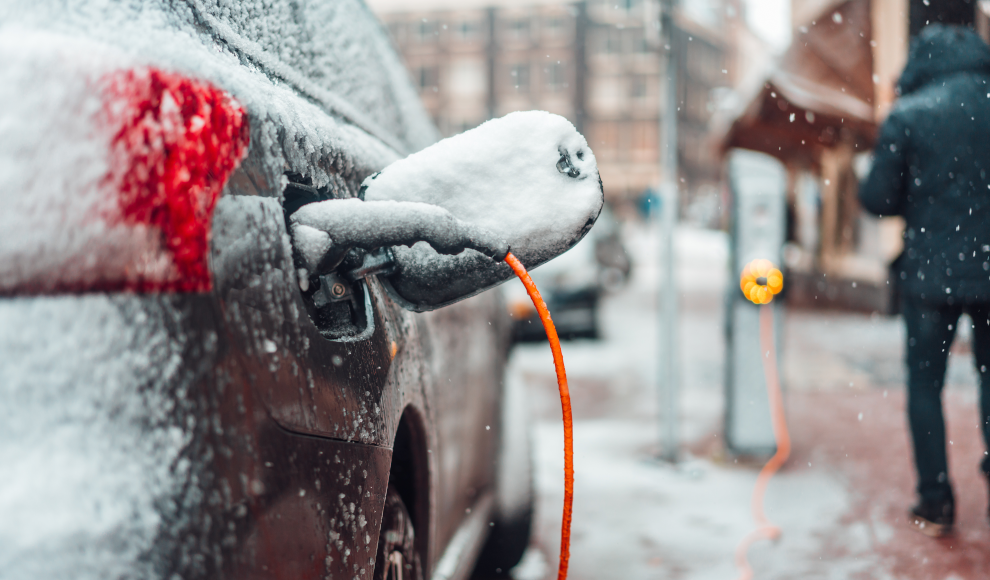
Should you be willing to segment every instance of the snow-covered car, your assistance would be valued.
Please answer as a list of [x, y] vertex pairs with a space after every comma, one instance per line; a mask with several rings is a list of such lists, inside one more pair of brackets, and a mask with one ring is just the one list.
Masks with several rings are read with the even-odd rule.
[[497, 294], [489, 292], [431, 312], [413, 314], [391, 299], [376, 276], [306, 278], [286, 227], [292, 212], [315, 201], [356, 197], [365, 178], [438, 138], [382, 28], [360, 0], [150, 0], [143, 2], [16, 0], [0, 5], [0, 380], [0, 578], [17, 579], [466, 578], [478, 562], [488, 571], [505, 571], [519, 560], [528, 540], [533, 497], [522, 415], [505, 410], [520, 398], [502, 387], [511, 327]]

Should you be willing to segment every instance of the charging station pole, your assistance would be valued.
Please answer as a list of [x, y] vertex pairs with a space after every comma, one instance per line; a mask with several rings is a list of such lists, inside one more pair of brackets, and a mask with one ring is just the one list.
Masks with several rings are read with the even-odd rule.
[[679, 453], [679, 432], [678, 328], [678, 287], [675, 270], [675, 230], [678, 214], [677, 129], [677, 77], [676, 40], [674, 32], [674, 0], [660, 0], [660, 26], [661, 30], [660, 57], [663, 63], [660, 91], [660, 117], [661, 210], [659, 214], [661, 237], [660, 283], [658, 287], [658, 307], [660, 327], [659, 387], [662, 423], [663, 459], [672, 463], [677, 461]]

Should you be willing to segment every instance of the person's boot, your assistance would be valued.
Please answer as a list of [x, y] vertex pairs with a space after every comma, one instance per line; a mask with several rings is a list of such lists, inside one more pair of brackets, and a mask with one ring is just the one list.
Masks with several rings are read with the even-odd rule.
[[954, 521], [954, 502], [950, 500], [935, 501], [923, 500], [911, 509], [909, 516], [909, 522], [913, 528], [927, 536], [935, 538], [943, 537], [951, 533]]

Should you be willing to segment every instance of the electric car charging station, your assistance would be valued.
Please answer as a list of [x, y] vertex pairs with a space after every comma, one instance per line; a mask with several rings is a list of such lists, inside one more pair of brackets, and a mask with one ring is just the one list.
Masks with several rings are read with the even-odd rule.
[[[747, 300], [735, 284], [730, 284], [727, 291], [725, 315], [726, 343], [725, 387], [726, 399], [724, 431], [728, 450], [734, 454], [763, 456], [774, 453], [775, 447], [767, 389], [762, 360], [766, 353], [760, 353], [759, 328], [759, 306]], [[769, 155], [735, 148], [727, 157], [728, 181], [732, 196], [732, 205], [729, 266], [731, 270], [729, 280], [736, 280], [745, 265], [756, 259], [767, 259], [776, 264], [782, 264], [782, 250], [785, 239], [786, 217], [786, 172], [782, 163]], [[783, 301], [777, 300], [766, 306], [773, 309], [775, 343], [779, 360], [783, 322]]]

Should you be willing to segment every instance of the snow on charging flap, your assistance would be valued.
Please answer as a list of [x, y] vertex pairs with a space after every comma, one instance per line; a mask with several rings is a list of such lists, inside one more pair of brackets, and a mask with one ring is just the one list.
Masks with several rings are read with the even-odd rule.
[[111, 51], [84, 41], [47, 38], [43, 35], [12, 35], [0, 43], [0, 124], [5, 139], [0, 140], [0, 200], [6, 209], [0, 216], [0, 294], [104, 290], [173, 291], [207, 291], [211, 285], [207, 265], [208, 230], [213, 208], [226, 179], [247, 150], [247, 115], [227, 94], [207, 84], [151, 67], [136, 66]]
[[595, 157], [583, 136], [564, 117], [541, 111], [511, 113], [485, 123], [476, 128], [444, 140], [394, 163], [365, 181], [362, 187], [366, 201], [394, 200], [426, 203], [442, 207], [459, 219], [497, 234], [507, 241], [513, 253], [528, 265], [542, 263], [567, 250], [590, 229], [602, 208], [604, 197]]

